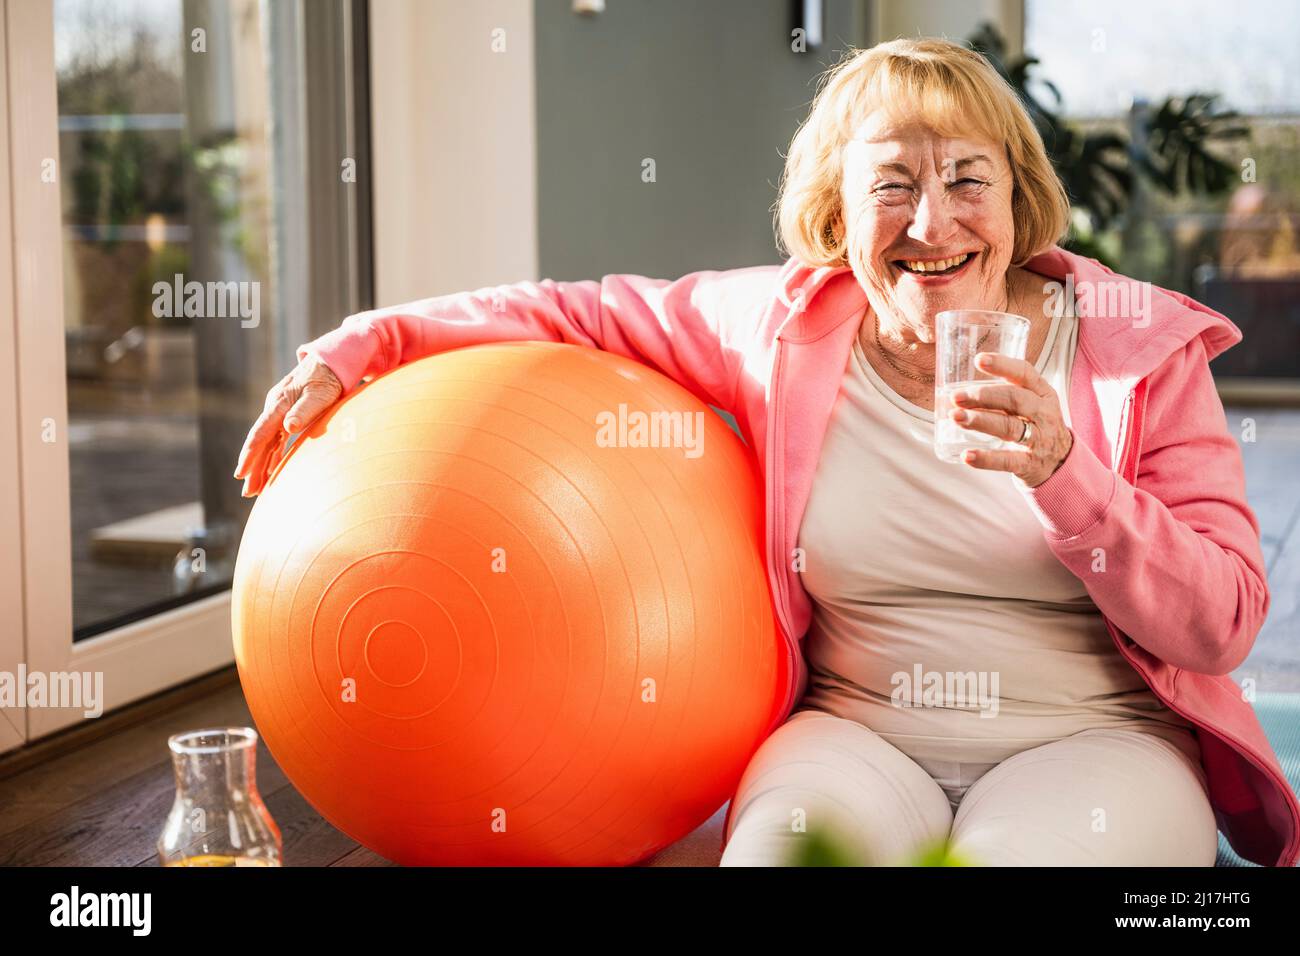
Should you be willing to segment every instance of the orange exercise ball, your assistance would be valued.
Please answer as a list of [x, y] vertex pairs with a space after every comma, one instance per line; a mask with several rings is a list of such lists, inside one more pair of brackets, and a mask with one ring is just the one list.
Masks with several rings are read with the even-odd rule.
[[255, 724], [286, 775], [321, 815], [357, 841], [397, 863], [436, 865], [620, 865], [638, 862], [693, 831], [728, 800], [781, 702], [787, 667], [764, 573], [762, 485], [746, 449], [722, 420], [681, 386], [642, 364], [598, 350], [553, 343], [508, 343], [453, 350], [403, 366], [363, 387], [310, 427], [292, 448], [252, 510], [240, 548], [233, 586], [233, 634], [239, 674]]

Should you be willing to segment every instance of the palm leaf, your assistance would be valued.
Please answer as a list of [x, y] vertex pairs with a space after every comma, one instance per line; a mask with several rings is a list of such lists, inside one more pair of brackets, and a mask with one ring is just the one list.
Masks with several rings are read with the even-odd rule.
[[1249, 136], [1249, 128], [1233, 123], [1239, 115], [1233, 110], [1217, 110], [1218, 95], [1195, 93], [1184, 97], [1169, 97], [1151, 116], [1146, 127], [1146, 149], [1139, 158], [1144, 173], [1169, 192], [1216, 193], [1226, 188], [1236, 175], [1236, 168], [1210, 152], [1210, 145], [1232, 142]]
[[[1096, 230], [1105, 230], [1127, 210], [1137, 174], [1169, 194], [1188, 192], [1206, 194], [1220, 193], [1231, 186], [1237, 169], [1214, 154], [1212, 148], [1249, 136], [1249, 128], [1236, 122], [1238, 113], [1218, 109], [1218, 94], [1200, 93], [1166, 99], [1157, 109], [1138, 116], [1138, 142], [1116, 133], [1078, 133], [1059, 116], [1063, 103], [1060, 89], [1035, 74], [1041, 62], [1029, 54], [1008, 63], [1005, 41], [993, 25], [985, 21], [968, 39], [967, 45], [984, 56], [1017, 93], [1035, 125], [1074, 205], [1086, 212]], [[1046, 103], [1032, 91], [1041, 87], [1051, 96]]]

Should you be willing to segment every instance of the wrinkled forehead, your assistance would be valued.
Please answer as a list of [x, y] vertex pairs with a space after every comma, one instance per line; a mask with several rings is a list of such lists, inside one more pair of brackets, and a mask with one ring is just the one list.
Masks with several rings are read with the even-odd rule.
[[914, 171], [932, 164], [939, 168], [950, 163], [955, 166], [982, 165], [998, 169], [1006, 162], [1005, 146], [977, 129], [939, 129], [914, 118], [899, 118], [883, 111], [872, 114], [851, 130], [851, 136], [844, 146], [845, 171], [870, 171], [879, 166], [894, 166]]

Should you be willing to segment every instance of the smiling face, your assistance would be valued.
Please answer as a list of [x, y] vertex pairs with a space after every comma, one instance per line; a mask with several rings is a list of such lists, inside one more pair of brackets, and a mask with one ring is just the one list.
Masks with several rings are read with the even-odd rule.
[[1006, 277], [1014, 246], [1013, 178], [1003, 146], [979, 139], [945, 138], [921, 124], [898, 125], [874, 113], [845, 147], [841, 196], [842, 220], [835, 226], [838, 238], [847, 234], [847, 258], [873, 309], [889, 324], [905, 326], [922, 342], [934, 342], [935, 314], [951, 308], [1003, 310], [1006, 302]]

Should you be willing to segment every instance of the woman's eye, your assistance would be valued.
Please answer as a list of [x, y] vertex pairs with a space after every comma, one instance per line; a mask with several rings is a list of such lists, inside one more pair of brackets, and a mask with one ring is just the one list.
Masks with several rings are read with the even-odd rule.
[[973, 184], [982, 186], [987, 184], [985, 181], [969, 177], [958, 179], [954, 185]]

